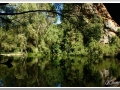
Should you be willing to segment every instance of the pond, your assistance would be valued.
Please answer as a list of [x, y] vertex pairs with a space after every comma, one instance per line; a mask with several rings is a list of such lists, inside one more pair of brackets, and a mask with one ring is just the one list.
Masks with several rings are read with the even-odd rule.
[[19, 56], [14, 57], [0, 56], [0, 86], [3, 87], [103, 87], [105, 86], [104, 83], [107, 77], [112, 78], [110, 79], [118, 80], [120, 75], [120, 61], [114, 58], [106, 58], [108, 59], [99, 58], [93, 57], [95, 58], [76, 56], [50, 56], [44, 55], [39, 57], [37, 56], [33, 56], [29, 57], [23, 56], [17, 57]]

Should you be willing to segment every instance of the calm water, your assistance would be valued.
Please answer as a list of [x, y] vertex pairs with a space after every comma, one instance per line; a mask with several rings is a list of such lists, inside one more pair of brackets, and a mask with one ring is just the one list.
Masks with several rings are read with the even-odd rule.
[[67, 87], [101, 87], [105, 86], [103, 84], [105, 76], [103, 72], [103, 76], [99, 73], [102, 72], [109, 70], [109, 75], [115, 78], [119, 77], [120, 75], [119, 70], [120, 72], [119, 62], [120, 64], [119, 60], [113, 59], [100, 59], [96, 58], [80, 57], [64, 56], [66, 57], [50, 56], [46, 56], [48, 55], [41, 57], [35, 57], [37, 56], [31, 57], [6, 57], [0, 56], [0, 62], [4, 64], [0, 64], [0, 86], [7, 87], [60, 87], [58, 86]]

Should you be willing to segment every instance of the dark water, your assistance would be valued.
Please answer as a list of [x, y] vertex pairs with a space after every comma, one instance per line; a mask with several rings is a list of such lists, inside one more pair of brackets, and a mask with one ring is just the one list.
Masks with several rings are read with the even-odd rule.
[[[112, 58], [114, 59], [107, 59], [93, 58], [83, 57], [63, 56], [65, 57], [57, 56], [49, 56], [45, 55], [41, 57], [35, 57], [37, 56], [31, 57], [22, 57], [24, 56], [18, 57], [6, 57], [0, 56], [0, 63], [1, 61], [0, 68], [0, 86], [5, 87], [104, 87], [105, 77], [108, 75], [112, 77], [112, 78], [116, 78], [120, 76], [120, 66], [119, 68], [120, 63], [119, 60]], [[103, 72], [109, 70], [109, 74]], [[102, 74], [99, 73], [102, 72]], [[102, 75], [103, 73], [103, 77]]]

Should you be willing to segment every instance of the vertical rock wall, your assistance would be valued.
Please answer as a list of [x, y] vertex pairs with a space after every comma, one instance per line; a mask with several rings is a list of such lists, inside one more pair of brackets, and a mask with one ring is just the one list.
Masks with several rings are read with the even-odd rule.
[[105, 44], [110, 42], [111, 38], [114, 36], [116, 36], [117, 30], [120, 28], [118, 24], [114, 21], [106, 8], [103, 3], [82, 3], [84, 4], [80, 4], [76, 5], [74, 10], [76, 10], [72, 12], [75, 12], [71, 15], [78, 15], [83, 14], [81, 15], [85, 16], [84, 21], [85, 19], [87, 23], [89, 23], [89, 19], [87, 17], [89, 17], [91, 15], [97, 15], [97, 16], [102, 18], [103, 20], [103, 32], [101, 37], [100, 42]]

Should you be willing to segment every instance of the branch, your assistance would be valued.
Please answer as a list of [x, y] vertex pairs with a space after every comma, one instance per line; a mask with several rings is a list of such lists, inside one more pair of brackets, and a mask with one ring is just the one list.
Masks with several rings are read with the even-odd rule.
[[16, 15], [28, 13], [35, 12], [49, 12], [60, 15], [60, 16], [65, 17], [77, 17], [75, 16], [79, 17], [76, 15], [71, 16], [69, 15], [63, 15], [66, 13], [70, 14], [69, 13], [71, 12], [68, 10], [63, 10], [62, 13], [60, 13], [55, 10], [29, 10], [31, 11], [27, 11], [16, 13], [0, 13], [0, 15]]
[[[27, 13], [36, 12], [49, 12], [54, 13], [60, 15], [60, 16], [65, 18], [68, 17], [68, 18], [71, 17], [79, 17], [78, 15], [73, 15], [71, 16], [70, 13], [70, 11], [68, 10], [63, 10], [62, 13], [60, 13], [55, 10], [29, 10], [31, 11], [27, 11], [16, 13], [0, 13], [0, 15], [18, 15]], [[70, 15], [65, 15], [64, 15], [65, 13], [68, 14]], [[3, 19], [1, 16], [0, 18]], [[6, 19], [5, 21], [7, 21]]]
[[29, 10], [31, 11], [27, 11], [16, 13], [0, 13], [0, 15], [16, 15], [23, 14], [31, 12], [51, 12], [62, 16], [64, 15], [60, 13], [55, 11], [56, 10]]

